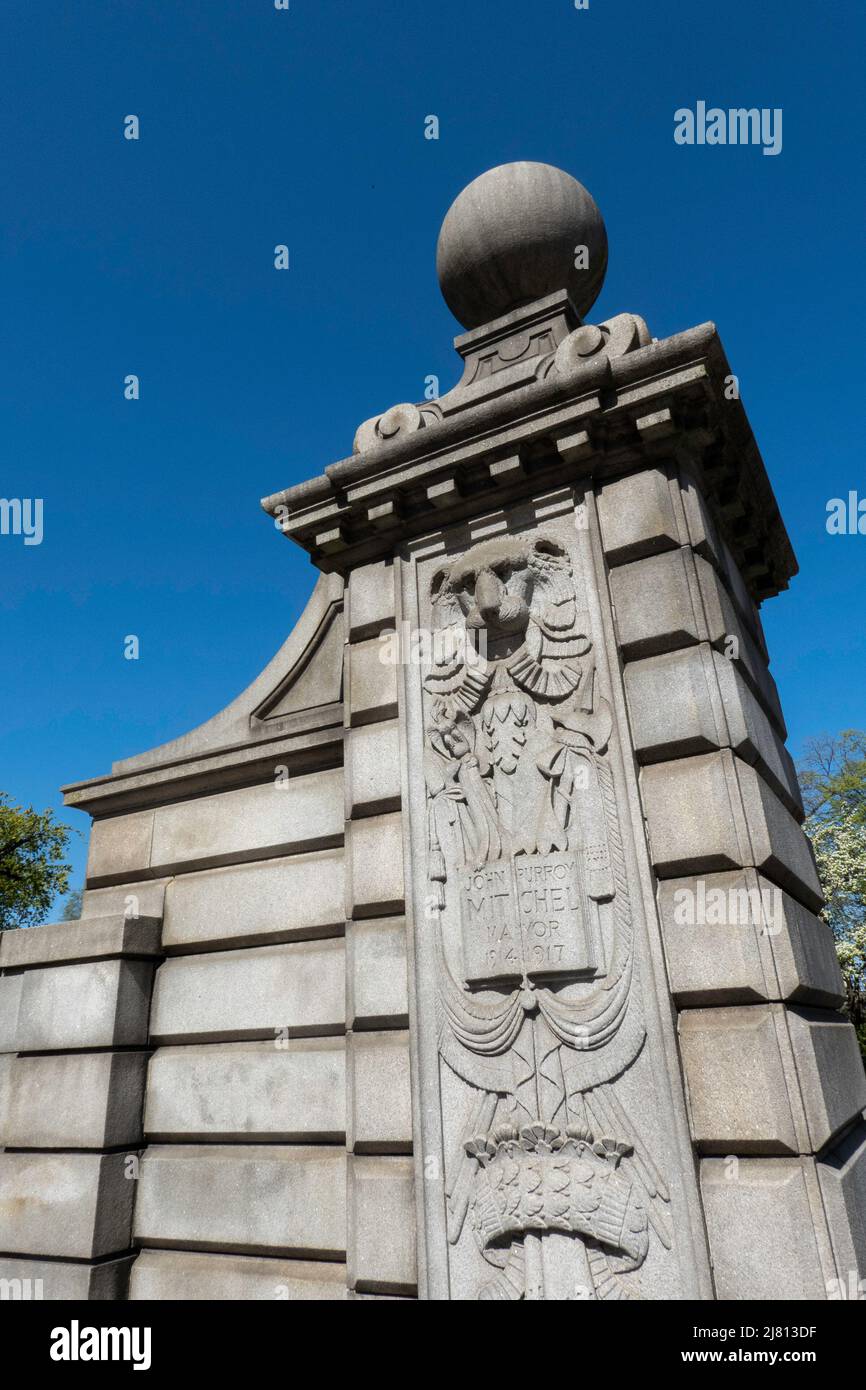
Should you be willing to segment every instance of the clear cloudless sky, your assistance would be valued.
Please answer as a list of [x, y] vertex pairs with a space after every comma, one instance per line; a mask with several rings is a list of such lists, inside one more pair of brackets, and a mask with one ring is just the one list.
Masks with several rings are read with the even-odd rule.
[[[609, 228], [610, 265], [593, 321], [627, 310], [643, 315], [658, 338], [712, 318], [718, 325], [801, 565], [801, 574], [763, 612], [795, 757], [808, 735], [864, 725], [866, 536], [826, 534], [827, 499], [866, 489], [863, 461], [865, 10], [853, 0], [592, 0], [585, 11], [566, 0], [292, 0], [287, 12], [267, 0], [2, 0], [0, 245], [3, 307], [1, 496], [44, 498], [44, 542], [0, 535], [0, 785], [16, 802], [61, 808], [60, 784], [109, 772], [111, 762], [183, 733], [225, 705], [256, 675], [291, 630], [316, 577], [305, 554], [277, 534], [258, 499], [349, 454], [357, 423], [397, 401], [421, 399], [430, 372], [448, 389], [460, 373], [450, 341], [459, 329], [439, 295], [433, 256], [442, 215], [461, 188], [485, 168], [520, 158], [550, 162], [571, 171], [593, 192]], [[673, 141], [674, 110], [696, 104], [783, 109], [783, 152], [770, 158], [755, 147], [680, 147]], [[85, 834], [74, 844], [75, 887], [83, 880], [87, 818], [63, 811]], [[289, 245], [291, 270], [274, 270], [276, 244]], [[126, 374], [140, 376], [140, 400], [123, 399]], [[140, 140], [123, 139], [125, 115], [140, 117]], [[139, 636], [140, 660], [123, 659], [127, 634]], [[424, 139], [425, 116], [440, 118], [439, 141]]]

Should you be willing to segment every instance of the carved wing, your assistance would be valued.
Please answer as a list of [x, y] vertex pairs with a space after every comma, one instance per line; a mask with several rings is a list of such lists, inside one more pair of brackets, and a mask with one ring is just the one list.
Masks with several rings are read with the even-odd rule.
[[437, 571], [432, 580], [430, 592], [435, 626], [439, 628], [462, 624], [463, 614], [458, 597], [452, 585], [448, 568]]
[[638, 1133], [633, 1121], [629, 1119], [612, 1085], [603, 1085], [585, 1093], [584, 1100], [588, 1119], [597, 1134], [611, 1135], [631, 1143], [633, 1151], [622, 1158], [620, 1168], [633, 1181], [639, 1184], [645, 1194], [649, 1222], [665, 1249], [670, 1249], [672, 1244], [670, 1213], [670, 1193]]
[[449, 1242], [454, 1244], [459, 1240], [471, 1198], [472, 1184], [476, 1169], [476, 1161], [466, 1153], [466, 1144], [476, 1136], [488, 1133], [492, 1126], [498, 1100], [497, 1095], [481, 1090], [473, 1095], [467, 1123], [464, 1128], [459, 1152], [456, 1156], [453, 1171], [445, 1184], [447, 1225]]
[[537, 541], [529, 554], [528, 565], [535, 578], [536, 589], [532, 605], [532, 616], [541, 634], [539, 656], [560, 659], [584, 655], [591, 649], [592, 643], [589, 635], [589, 617], [578, 593], [569, 556], [551, 542]]

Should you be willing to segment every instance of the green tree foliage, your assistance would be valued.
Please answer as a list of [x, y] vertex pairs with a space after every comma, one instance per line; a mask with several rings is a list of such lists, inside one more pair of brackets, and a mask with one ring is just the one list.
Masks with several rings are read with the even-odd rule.
[[807, 817], [804, 827], [812, 843], [827, 904], [823, 914], [832, 929], [846, 987], [847, 1009], [858, 1032], [862, 1049], [866, 1058], [866, 732], [848, 729], [833, 737], [827, 735], [808, 741], [799, 775]]
[[68, 894], [64, 902], [61, 917], [61, 921], [74, 921], [80, 919], [83, 905], [83, 889], [77, 889]]
[[56, 820], [52, 810], [40, 812], [12, 804], [8, 795], [0, 793], [0, 930], [26, 927], [46, 920], [55, 896], [67, 890], [71, 867], [64, 859], [72, 830]]

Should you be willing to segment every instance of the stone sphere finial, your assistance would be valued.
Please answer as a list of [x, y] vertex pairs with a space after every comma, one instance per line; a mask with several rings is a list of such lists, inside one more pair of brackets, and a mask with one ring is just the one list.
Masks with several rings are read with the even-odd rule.
[[453, 314], [468, 329], [476, 328], [524, 304], [561, 290], [567, 290], [579, 315], [583, 318], [599, 294], [607, 266], [607, 236], [601, 213], [588, 191], [568, 173], [547, 164], [523, 161], [498, 166], [480, 175], [459, 194], [444, 218], [437, 245], [437, 272], [442, 293]]

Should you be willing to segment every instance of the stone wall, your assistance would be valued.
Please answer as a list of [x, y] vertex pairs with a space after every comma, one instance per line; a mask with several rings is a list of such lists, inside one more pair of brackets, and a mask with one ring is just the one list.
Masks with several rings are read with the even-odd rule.
[[95, 810], [82, 919], [0, 936], [3, 1101], [0, 1105], [0, 1278], [42, 1279], [43, 1297], [126, 1298], [154, 1298], [336, 1298], [416, 1294], [406, 961], [398, 764], [385, 756], [395, 723], [395, 700], [375, 686], [386, 669], [368, 659], [379, 627], [394, 620], [381, 584], [375, 593], [385, 612], [364, 614], [361, 583], [355, 585], [358, 643], [344, 643], [343, 584], [322, 579], [297, 629], [262, 681], [194, 736], [117, 767], [111, 777], [70, 790], [69, 800]]
[[144, 1143], [142, 1114], [148, 1058], [148, 1017], [155, 964], [161, 956], [159, 921], [148, 917], [131, 921], [114, 915], [2, 934], [0, 941], [0, 1103], [0, 1279], [21, 1280], [45, 1299], [112, 1299], [125, 1297], [131, 1262], [131, 1237], [137, 1173]]

